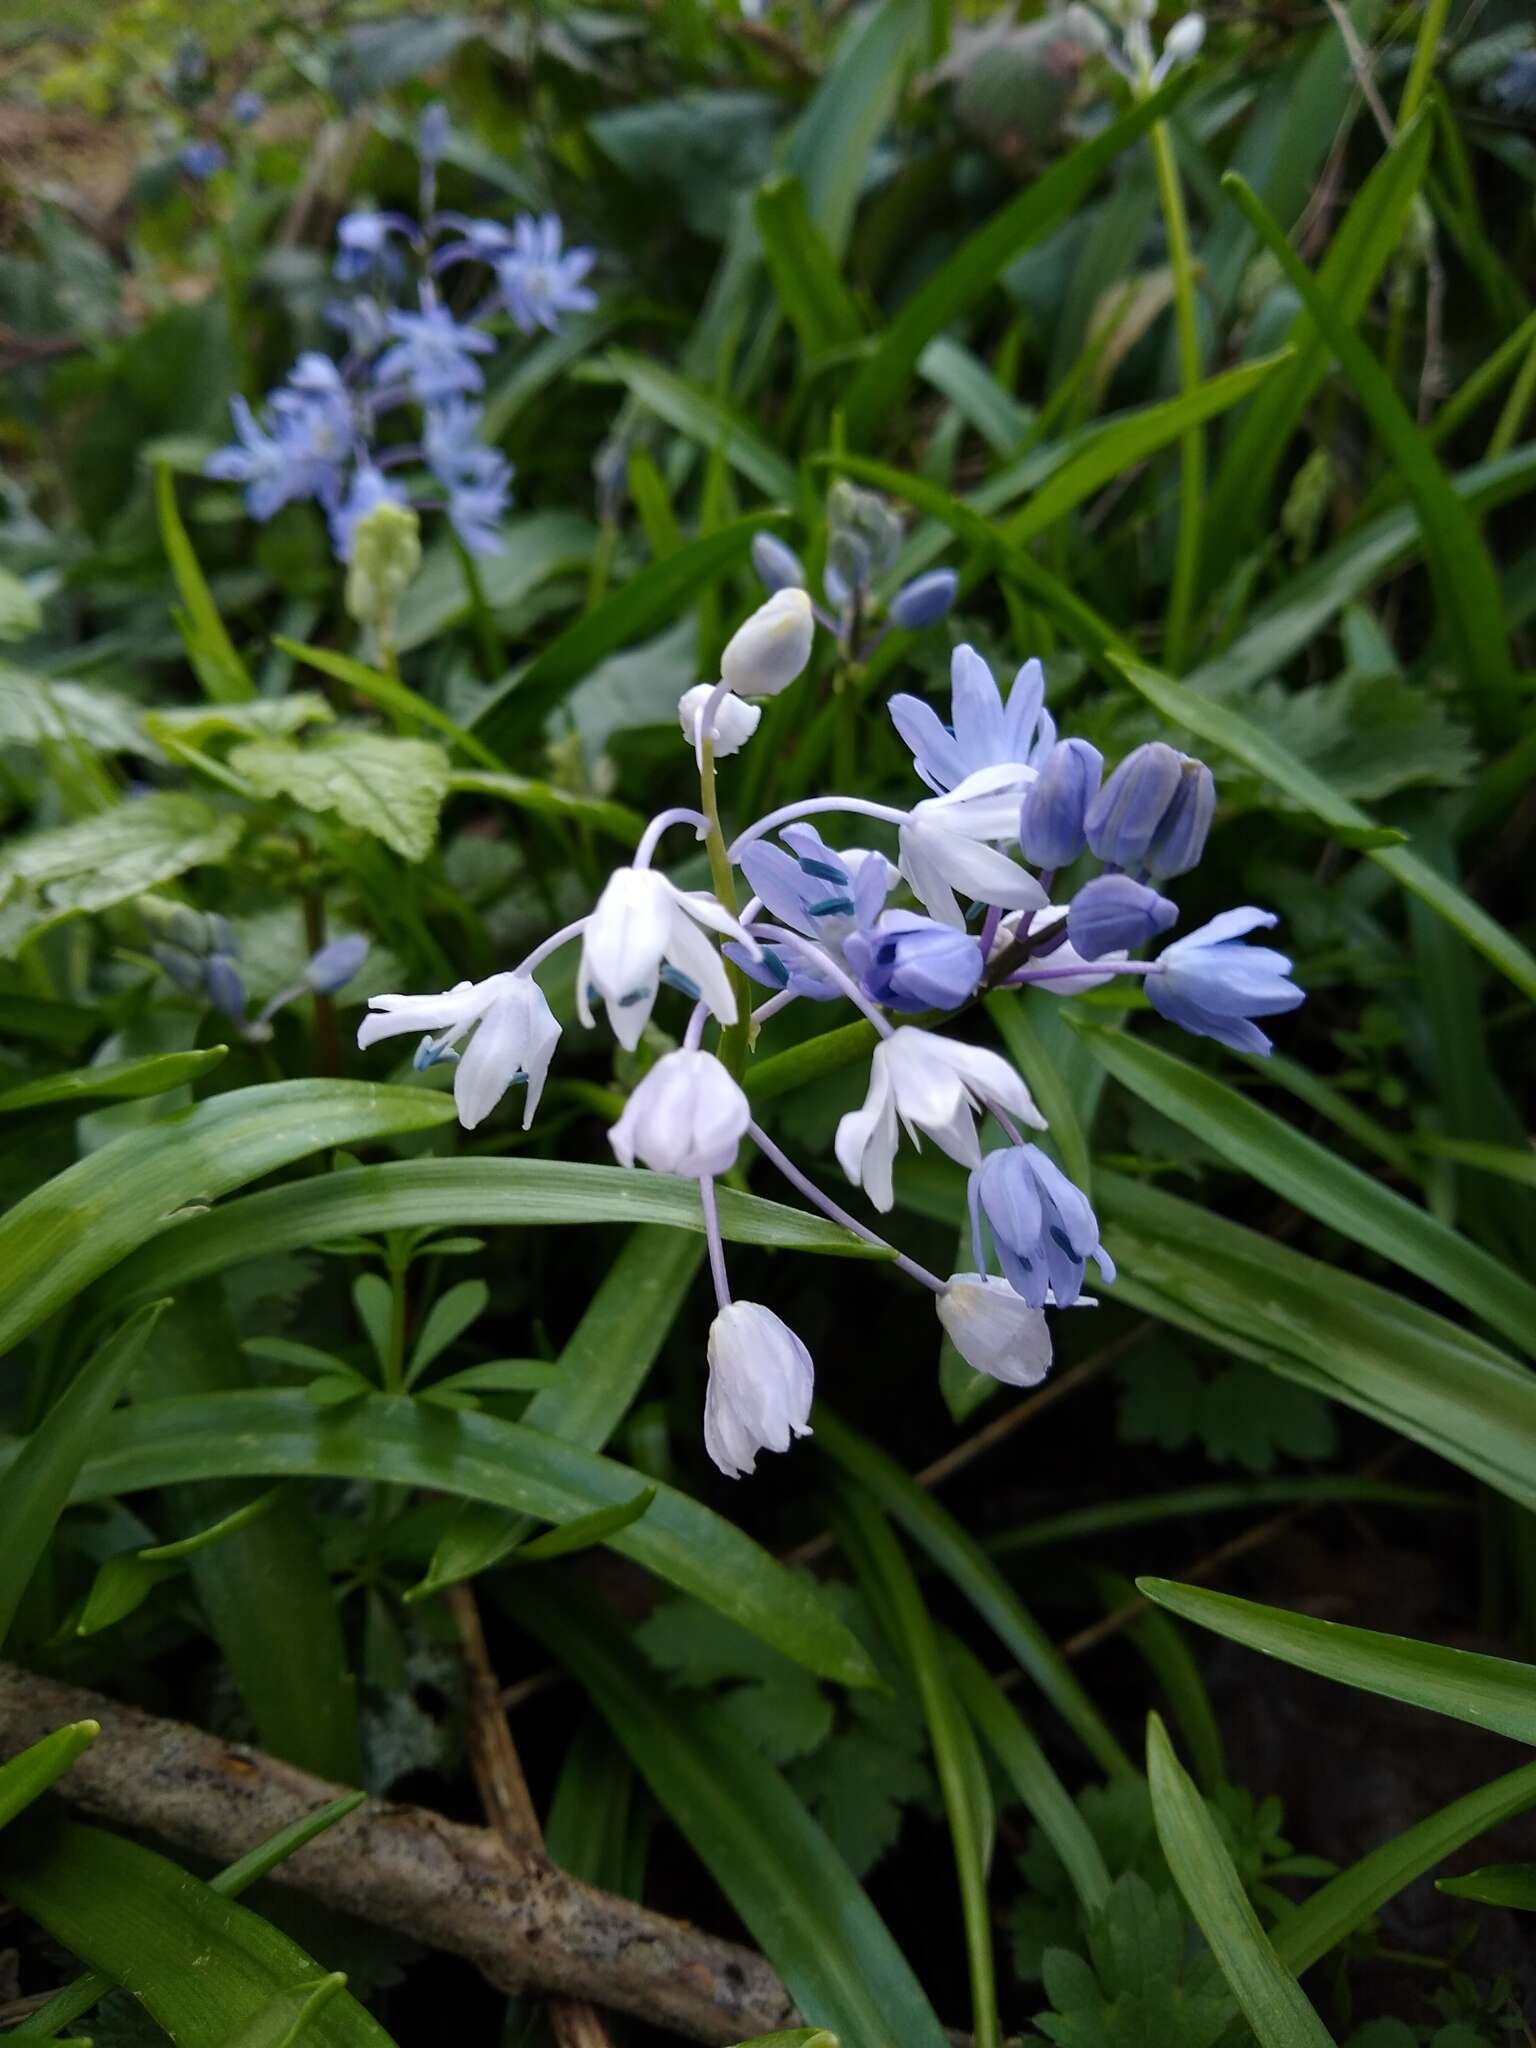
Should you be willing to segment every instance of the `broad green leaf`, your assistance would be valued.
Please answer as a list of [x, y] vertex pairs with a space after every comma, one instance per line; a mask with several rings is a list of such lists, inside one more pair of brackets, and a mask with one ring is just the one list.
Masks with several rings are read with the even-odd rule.
[[198, 562], [177, 505], [174, 479], [170, 468], [163, 463], [156, 466], [156, 499], [161, 538], [181, 600], [181, 609], [175, 616], [192, 665], [206, 694], [217, 702], [235, 702], [256, 696], [256, 689], [228, 634]]
[[[131, 1992], [181, 2048], [225, 2048], [279, 1996], [322, 1976], [314, 1960], [267, 1921], [147, 1848], [97, 1829], [58, 1819], [0, 1837], [0, 1881], [8, 1898], [66, 1949]], [[305, 2031], [306, 2048], [389, 2048], [390, 2039], [354, 1997], [341, 1990], [315, 2013]]]
[[596, 1511], [520, 1544], [512, 1555], [516, 1563], [547, 1562], [580, 1550], [601, 1545], [645, 1514], [655, 1500], [655, 1487], [646, 1487], [629, 1502]]
[[456, 771], [450, 778], [451, 791], [479, 794], [538, 815], [592, 828], [629, 848], [637, 844], [646, 821], [629, 807], [616, 801], [570, 792], [548, 782], [510, 773], [483, 771]]
[[133, 1315], [93, 1356], [60, 1393], [33, 1434], [25, 1440], [9, 1470], [0, 1513], [0, 1644], [4, 1643], [33, 1572], [48, 1545], [81, 1468], [120, 1395], [166, 1303], [150, 1304]]
[[333, 678], [401, 719], [418, 721], [433, 728], [488, 770], [501, 771], [502, 763], [492, 751], [425, 696], [392, 677], [347, 654], [275, 635], [272, 644], [289, 657]]
[[121, 803], [95, 816], [14, 839], [0, 857], [0, 957], [12, 957], [25, 940], [73, 916], [107, 909], [153, 889], [193, 868], [225, 861], [241, 834], [241, 819], [218, 814], [199, 798], [182, 793], [158, 792]]
[[760, 1102], [797, 1089], [869, 1057], [879, 1040], [872, 1025], [862, 1020], [830, 1030], [785, 1051], [754, 1059], [742, 1080], [746, 1092], [754, 1102]]
[[946, 2037], [912, 1970], [831, 1842], [770, 1762], [723, 1731], [710, 1707], [659, 1689], [654, 1669], [639, 1658], [608, 1618], [595, 1612], [572, 1584], [547, 1585], [543, 1575], [520, 1577], [502, 1592], [510, 1608], [573, 1672], [626, 1749], [653, 1793], [702, 1859], [757, 1943], [782, 1976], [797, 2006], [860, 2048], [946, 2048]]
[[1528, 1187], [1536, 1187], [1536, 1151], [1482, 1142], [1423, 1135], [1412, 1140], [1416, 1149], [1514, 1181]]
[[1389, 1900], [1454, 1851], [1536, 1804], [1536, 1763], [1522, 1767], [1457, 1800], [1389, 1840], [1329, 1880], [1277, 1922], [1270, 1935], [1284, 1964], [1299, 1977], [1372, 1916]]
[[[1115, 664], [1128, 681], [1173, 722], [1214, 743], [1280, 789], [1349, 843], [1351, 835], [1374, 834], [1376, 822], [1237, 712], [1212, 701], [1190, 683], [1180, 683], [1128, 657], [1115, 656]], [[1401, 845], [1375, 845], [1365, 840], [1364, 851], [1400, 883], [1436, 911], [1528, 996], [1536, 997], [1536, 958], [1496, 921], [1428, 863]]]
[[1246, 1478], [1235, 1482], [1181, 1488], [1174, 1491], [1110, 1501], [1028, 1522], [987, 1539], [985, 1549], [994, 1557], [1070, 1542], [1116, 1529], [1216, 1512], [1247, 1513], [1257, 1507], [1323, 1502], [1393, 1505], [1429, 1510], [1467, 1507], [1471, 1504], [1450, 1493], [1339, 1474], [1318, 1474], [1270, 1480]]
[[228, 2048], [297, 2048], [300, 2040], [314, 2037], [316, 2021], [327, 2005], [346, 1987], [345, 1973], [335, 1972], [302, 1982], [275, 1994], [228, 2043]]
[[995, 1821], [989, 1786], [969, 1722], [959, 1707], [926, 1605], [912, 1569], [879, 1509], [861, 1488], [845, 1483], [839, 1490], [834, 1525], [840, 1543], [888, 1627], [888, 1634], [910, 1667], [922, 1705], [951, 1839], [961, 1904], [971, 1991], [973, 2032], [979, 2048], [1001, 2048], [1002, 2034], [997, 2002], [987, 1878]]
[[266, 797], [285, 797], [314, 814], [336, 813], [346, 824], [375, 835], [408, 861], [423, 861], [435, 848], [439, 811], [448, 791], [449, 759], [436, 743], [343, 729], [304, 744], [276, 740], [245, 743], [232, 752], [229, 765]]
[[[1289, 338], [1297, 352], [1291, 364], [1256, 397], [1232, 434], [1210, 495], [1205, 524], [1208, 576], [1214, 581], [1233, 562], [1254, 530], [1269, 514], [1273, 482], [1297, 426], [1329, 367], [1329, 351], [1305, 310], [1294, 321]], [[1404, 227], [1425, 170], [1434, 130], [1426, 118], [1402, 133], [1370, 173], [1340, 223], [1317, 274], [1318, 287], [1352, 328], [1358, 325], [1386, 267], [1401, 243]]]
[[764, 181], [754, 197], [754, 217], [767, 266], [781, 305], [808, 358], [857, 339], [862, 329], [860, 314], [808, 209], [804, 187], [798, 178], [781, 176]]
[[[224, 1897], [237, 1897], [272, 1872], [282, 1862], [362, 1805], [367, 1795], [351, 1791], [295, 1821], [207, 1880], [210, 1890]], [[114, 1979], [100, 1970], [86, 1969], [13, 2030], [12, 2039], [54, 2040], [62, 2028], [73, 2025], [114, 1987]]]
[[315, 691], [296, 691], [279, 698], [260, 697], [234, 704], [158, 707], [143, 714], [144, 729], [150, 738], [171, 748], [178, 742], [200, 747], [210, 738], [233, 735], [243, 738], [280, 738], [301, 730], [307, 725], [332, 722], [335, 715], [327, 700]]
[[105, 1062], [23, 1083], [0, 1094], [0, 1114], [94, 1099], [142, 1099], [165, 1093], [202, 1078], [226, 1057], [227, 1047], [215, 1046], [204, 1050], [154, 1055], [146, 1058]]
[[[415, 1487], [482, 1501], [563, 1526], [600, 1509], [630, 1506], [643, 1482], [632, 1469], [524, 1424], [372, 1393], [342, 1406], [316, 1408], [301, 1391], [268, 1390], [138, 1402], [97, 1429], [94, 1450], [75, 1483], [77, 1501], [216, 1479], [338, 1478]], [[855, 1687], [873, 1682], [868, 1654], [807, 1579], [774, 1559], [734, 1525], [676, 1489], [659, 1483], [649, 1511], [610, 1538], [614, 1549], [677, 1588], [694, 1595], [818, 1674]], [[12, 1470], [11, 1447], [0, 1442], [0, 1470]]]
[[[522, 605], [536, 591], [559, 576], [586, 572], [597, 536], [591, 522], [568, 511], [547, 511], [509, 520], [501, 527], [502, 553], [481, 559], [477, 565], [487, 604], [494, 613]], [[471, 604], [461, 560], [451, 545], [445, 543], [427, 548], [419, 573], [401, 599], [395, 633], [396, 649], [401, 655], [433, 642], [471, 616]], [[493, 442], [504, 432], [505, 420], [493, 424], [489, 414], [497, 409], [498, 395], [491, 394], [483, 433]], [[565, 337], [558, 337], [552, 343], [558, 350]]]
[[[287, 1184], [178, 1224], [142, 1253], [113, 1283], [111, 1297], [137, 1299], [164, 1290], [157, 1275], [173, 1275], [172, 1289], [243, 1260], [369, 1232], [400, 1228], [493, 1225], [527, 1227], [598, 1223], [651, 1223], [702, 1234], [704, 1223], [696, 1185], [673, 1177], [576, 1162], [528, 1159], [456, 1158], [347, 1169], [317, 1180]], [[730, 1241], [859, 1258], [885, 1255], [818, 1216], [724, 1187], [718, 1193], [722, 1231]], [[451, 1103], [427, 1090], [375, 1090], [387, 1100], [405, 1096], [441, 1107], [442, 1117], [421, 1117], [422, 1126], [452, 1115]], [[320, 1088], [343, 1085], [314, 1082], [283, 1085]], [[0, 1248], [4, 1247], [6, 1218], [0, 1225]]]
[[1204, 1799], [1177, 1759], [1159, 1718], [1153, 1713], [1148, 1724], [1148, 1773], [1159, 1840], [1181, 1894], [1204, 1936], [1261, 2048], [1331, 2048], [1334, 2041], [1265, 1933]]
[[1515, 679], [1498, 577], [1477, 524], [1450, 485], [1422, 431], [1413, 422], [1381, 364], [1292, 249], [1288, 239], [1240, 175], [1229, 171], [1222, 181], [1301, 296], [1318, 331], [1348, 377], [1419, 514], [1427, 563], [1464, 687], [1482, 703], [1496, 728], [1508, 728]]
[[231, 1092], [121, 1136], [45, 1183], [0, 1217], [0, 1267], [9, 1282], [0, 1310], [0, 1355], [81, 1290], [176, 1218], [179, 1211], [205, 1206], [227, 1191], [318, 1151], [431, 1128], [453, 1118], [452, 1102], [422, 1090], [315, 1079], [258, 1086]]
[[810, 214], [835, 264], [843, 266], [858, 200], [866, 181], [872, 152], [898, 108], [908, 70], [921, 59], [925, 25], [924, 0], [885, 0], [883, 4], [850, 22], [834, 57], [797, 123], [785, 155], [785, 168], [803, 182]]
[[104, 687], [29, 673], [5, 661], [0, 661], [0, 745], [36, 748], [55, 742], [103, 753], [141, 755], [147, 751], [142, 725], [142, 707], [127, 697]]
[[63, 1727], [0, 1764], [0, 1829], [2, 1829], [69, 1770], [100, 1734], [100, 1723], [88, 1720]]
[[1337, 1682], [1456, 1718], [1527, 1743], [1536, 1743], [1536, 1666], [1348, 1626], [1161, 1579], [1147, 1578], [1137, 1581], [1141, 1594], [1176, 1614], [1246, 1646]]
[[1288, 1202], [1437, 1288], [1522, 1348], [1536, 1354], [1536, 1289], [1469, 1240], [1216, 1078], [1154, 1046], [1129, 1036], [1078, 1024], [1087, 1045], [1120, 1083]]
[[[1536, 1864], [1503, 1864], [1484, 1866], [1461, 1877], [1437, 1880], [1436, 1889], [1451, 1896], [1497, 1907], [1536, 1912]], [[1536, 1802], [1536, 1789], [1529, 1796]]]
[[749, 420], [720, 399], [681, 378], [652, 359], [615, 349], [604, 360], [640, 403], [707, 451], [719, 448], [730, 465], [771, 499], [792, 502], [798, 493], [794, 468], [763, 439]]
[[671, 623], [704, 587], [743, 557], [754, 534], [770, 521], [766, 511], [731, 522], [693, 540], [645, 568], [573, 624], [522, 669], [505, 681], [478, 709], [470, 728], [486, 746], [506, 758], [516, 758], [537, 735], [550, 711], [605, 658]]
[[1028, 1813], [1061, 1858], [1077, 1896], [1087, 1911], [1099, 1910], [1107, 1900], [1111, 1883], [1103, 1856], [1080, 1811], [1012, 1702], [964, 1645], [949, 1638], [945, 1649], [954, 1690]]
[[1101, 1714], [1044, 1631], [1024, 1607], [1007, 1580], [960, 1524], [881, 1450], [840, 1421], [818, 1402], [815, 1412], [816, 1445], [862, 1484], [964, 1594], [1106, 1772], [1113, 1776], [1133, 1768]]
[[1100, 1172], [1094, 1196], [1108, 1245], [1121, 1270], [1116, 1295], [1144, 1310], [1373, 1417], [1441, 1454], [1525, 1505], [1536, 1506], [1536, 1375], [1507, 1354], [1417, 1304], [1155, 1188]]
[[845, 402], [849, 433], [856, 442], [866, 441], [898, 410], [923, 348], [991, 288], [1007, 265], [1075, 212], [1116, 157], [1170, 110], [1190, 82], [1185, 74], [1135, 106], [1086, 143], [1079, 144], [965, 240], [952, 256], [906, 301], [849, 387]]
[[[635, 1231], [598, 1286], [556, 1365], [554, 1384], [535, 1393], [522, 1418], [526, 1425], [595, 1451], [603, 1448], [640, 1391], [682, 1306], [704, 1252], [695, 1236], [649, 1224]], [[405, 1596], [412, 1601], [486, 1569], [507, 1555], [531, 1532], [528, 1520], [476, 1504], [467, 1504], [439, 1542], [423, 1580]], [[472, 1386], [473, 1368], [452, 1383]]]

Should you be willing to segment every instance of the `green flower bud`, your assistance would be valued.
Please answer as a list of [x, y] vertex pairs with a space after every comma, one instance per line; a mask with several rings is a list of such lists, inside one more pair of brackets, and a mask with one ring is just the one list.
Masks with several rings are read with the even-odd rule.
[[360, 518], [354, 529], [345, 592], [346, 610], [357, 623], [371, 629], [382, 642], [390, 639], [399, 602], [420, 568], [421, 554], [418, 517], [415, 510], [384, 501]]

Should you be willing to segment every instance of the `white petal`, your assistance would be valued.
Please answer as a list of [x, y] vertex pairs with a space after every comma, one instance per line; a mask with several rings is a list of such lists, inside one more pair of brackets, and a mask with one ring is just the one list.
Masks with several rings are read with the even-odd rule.
[[[761, 710], [727, 691], [716, 708], [713, 719], [714, 755], [717, 760], [735, 755], [756, 730], [761, 718]], [[702, 717], [714, 690], [712, 685], [700, 683], [682, 694], [678, 706], [679, 724], [686, 737], [697, 746], [703, 744]]]
[[790, 585], [776, 592], [736, 630], [721, 658], [721, 677], [738, 695], [763, 696], [777, 694], [797, 678], [809, 660], [814, 635], [814, 617], [807, 591]]
[[1031, 1386], [1044, 1378], [1052, 1361], [1052, 1343], [1044, 1312], [1032, 1309], [1002, 1280], [973, 1274], [956, 1274], [936, 1303], [941, 1323], [963, 1358], [976, 1370], [1010, 1385]]
[[697, 921], [726, 936], [733, 938], [755, 958], [760, 956], [760, 948], [736, 917], [722, 906], [715, 897], [707, 892], [680, 891], [668, 884], [674, 904]]
[[862, 1187], [875, 1207], [883, 1212], [891, 1210], [894, 1200], [892, 1173], [898, 1138], [894, 1092], [882, 1048], [877, 1048], [871, 1067], [870, 1086], [862, 1109], [846, 1113], [839, 1122], [835, 1140], [835, 1155], [851, 1185]]
[[583, 963], [586, 975], [615, 1012], [621, 998], [654, 985], [670, 926], [672, 889], [663, 877], [652, 871], [621, 867], [612, 873], [589, 920], [584, 934]]
[[[361, 1050], [390, 1036], [466, 1028], [483, 1005], [477, 998], [485, 985], [463, 981], [446, 991], [433, 995], [387, 994], [370, 997], [370, 1012], [359, 1025], [357, 1042]], [[494, 996], [483, 999], [488, 1003]]]
[[499, 1101], [520, 1070], [526, 1034], [526, 1018], [521, 1006], [513, 1000], [494, 1003], [481, 1021], [454, 1074], [454, 1094], [460, 1120], [465, 1129], [477, 1128]]
[[943, 1053], [971, 1094], [984, 1103], [998, 1107], [1036, 1129], [1047, 1127], [1023, 1079], [1008, 1061], [993, 1051], [942, 1038]]
[[694, 982], [710, 1011], [723, 1024], [729, 1026], [736, 1021], [738, 1013], [736, 999], [722, 958], [712, 943], [687, 919], [680, 905], [673, 910], [665, 952], [666, 959]]

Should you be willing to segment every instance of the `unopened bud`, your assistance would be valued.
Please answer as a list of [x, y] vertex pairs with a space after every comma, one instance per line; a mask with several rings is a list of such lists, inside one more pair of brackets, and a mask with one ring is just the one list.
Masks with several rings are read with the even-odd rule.
[[1163, 815], [1146, 854], [1145, 865], [1157, 877], [1172, 877], [1194, 868], [1202, 857], [1215, 809], [1216, 791], [1210, 768], [1189, 756], [1182, 756], [1180, 785]]
[[304, 970], [303, 978], [307, 986], [316, 994], [331, 994], [342, 988], [361, 968], [369, 953], [369, 941], [361, 935], [344, 935], [329, 941], [312, 955]]
[[1202, 47], [1206, 34], [1206, 18], [1198, 12], [1190, 12], [1173, 24], [1164, 40], [1162, 54], [1164, 62], [1170, 67], [1192, 60]]
[[904, 630], [918, 630], [935, 623], [946, 615], [955, 601], [959, 580], [957, 573], [950, 569], [940, 569], [921, 575], [904, 585], [891, 600], [889, 611], [892, 622]]
[[1084, 819], [1088, 808], [1099, 790], [1103, 765], [1100, 751], [1084, 740], [1073, 738], [1054, 745], [1035, 782], [1024, 792], [1019, 839], [1026, 861], [1044, 870], [1057, 870], [1070, 865], [1085, 849]]
[[1177, 908], [1172, 902], [1124, 874], [1100, 876], [1086, 884], [1072, 899], [1067, 919], [1068, 942], [1083, 959], [1094, 961], [1113, 951], [1132, 951], [1167, 929], [1177, 920]]
[[388, 639], [398, 604], [420, 567], [421, 553], [418, 515], [412, 508], [387, 501], [379, 503], [357, 520], [352, 532], [345, 596], [347, 612], [358, 623], [372, 628], [380, 637]]
[[208, 998], [215, 1008], [234, 1020], [243, 1021], [246, 1007], [246, 992], [242, 977], [234, 961], [224, 954], [214, 954], [204, 962], [204, 984]]
[[[717, 703], [712, 720], [713, 732], [702, 737], [713, 738], [713, 753], [716, 760], [735, 754], [755, 732], [762, 716], [759, 708], [728, 692]], [[692, 687], [680, 697], [678, 707], [679, 725], [690, 744], [697, 744], [700, 737], [697, 730], [699, 720], [714, 692], [711, 685], [702, 683]]]
[[784, 588], [776, 592], [743, 623], [726, 646], [721, 661], [721, 677], [738, 696], [772, 696], [787, 687], [800, 675], [809, 660], [814, 632], [814, 618], [809, 597], [802, 588]]
[[805, 588], [806, 574], [800, 558], [783, 542], [769, 532], [759, 532], [753, 539], [750, 552], [754, 570], [766, 590], [771, 594], [790, 587]]

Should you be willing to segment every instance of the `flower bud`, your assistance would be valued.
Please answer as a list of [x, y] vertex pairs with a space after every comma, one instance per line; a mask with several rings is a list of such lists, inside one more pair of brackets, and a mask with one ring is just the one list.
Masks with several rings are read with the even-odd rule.
[[814, 1366], [805, 1345], [768, 1307], [740, 1300], [722, 1308], [711, 1326], [708, 1343], [709, 1376], [704, 1415], [704, 1440], [709, 1457], [726, 1476], [734, 1478], [754, 1472], [756, 1456], [760, 1450], [787, 1451], [794, 1437], [812, 1434], [808, 1420], [814, 1387]]
[[242, 126], [250, 126], [260, 119], [267, 108], [264, 96], [253, 89], [246, 88], [236, 93], [230, 103], [230, 111], [234, 120]]
[[897, 591], [889, 606], [889, 615], [893, 624], [904, 630], [918, 630], [933, 624], [946, 615], [955, 601], [959, 579], [957, 573], [950, 569], [939, 569], [916, 577]]
[[315, 952], [304, 969], [303, 978], [309, 989], [318, 994], [334, 993], [344, 986], [361, 968], [369, 952], [369, 941], [361, 935], [345, 935], [329, 941]]
[[809, 660], [814, 632], [814, 619], [809, 597], [803, 589], [787, 587], [776, 592], [746, 620], [729, 641], [721, 658], [721, 677], [738, 696], [772, 696], [789, 686], [800, 674]]
[[418, 515], [411, 508], [383, 500], [364, 513], [352, 527], [345, 599], [348, 614], [359, 624], [371, 627], [384, 638], [389, 636], [397, 606], [419, 569], [421, 558]]
[[[762, 711], [731, 693], [726, 693], [716, 705], [713, 720], [714, 758], [718, 760], [735, 754], [756, 731]], [[683, 693], [678, 702], [679, 724], [686, 739], [692, 744], [696, 742], [698, 721], [713, 693], [713, 686], [701, 682]]]
[[902, 911], [884, 912], [874, 929], [852, 931], [843, 942], [846, 960], [873, 999], [886, 1007], [913, 1014], [932, 1009], [955, 1010], [976, 991], [984, 966], [979, 940], [940, 921]]
[[442, 102], [434, 101], [423, 110], [418, 124], [417, 145], [419, 156], [424, 163], [435, 163], [441, 158], [449, 137], [450, 119], [447, 107]]
[[754, 570], [766, 590], [771, 594], [785, 588], [804, 588], [806, 581], [804, 566], [797, 555], [783, 542], [770, 532], [759, 532], [753, 539], [750, 552]]
[[1100, 860], [1122, 867], [1140, 866], [1164, 815], [1177, 793], [1181, 777], [1181, 756], [1164, 742], [1156, 741], [1138, 747], [1120, 763], [1090, 803], [1085, 816], [1085, 834], [1090, 848]]
[[246, 1007], [246, 991], [239, 969], [231, 958], [223, 954], [213, 954], [204, 963], [203, 980], [208, 998], [215, 1008], [234, 1020], [243, 1021]]
[[1019, 841], [1026, 861], [1040, 869], [1055, 870], [1069, 866], [1085, 850], [1084, 818], [1099, 789], [1103, 765], [1100, 751], [1087, 742], [1076, 738], [1059, 742], [1052, 749], [1035, 782], [1024, 792]]
[[750, 1107], [743, 1091], [715, 1055], [700, 1050], [681, 1050], [664, 1055], [638, 1085], [608, 1137], [620, 1164], [633, 1167], [637, 1158], [652, 1170], [695, 1179], [720, 1176], [731, 1168], [750, 1120]]
[[1162, 59], [1169, 68], [1192, 60], [1202, 47], [1206, 34], [1205, 17], [1196, 11], [1185, 15], [1173, 24], [1163, 42]]
[[1125, 874], [1103, 875], [1087, 883], [1072, 899], [1067, 919], [1068, 940], [1080, 957], [1094, 962], [1112, 951], [1132, 951], [1168, 929], [1177, 920], [1177, 908], [1171, 901]]
[[162, 969], [179, 987], [192, 994], [201, 991], [204, 983], [204, 961], [200, 956], [173, 944], [155, 941], [150, 947], [151, 956]]
[[1146, 854], [1145, 864], [1156, 877], [1167, 877], [1184, 873], [1196, 866], [1203, 853], [1215, 807], [1215, 783], [1208, 766], [1190, 757], [1182, 756], [1180, 785], [1163, 815]]
[[944, 1293], [937, 1297], [937, 1311], [944, 1330], [968, 1366], [1008, 1385], [1031, 1386], [1044, 1379], [1052, 1360], [1052, 1340], [1043, 1310], [1030, 1307], [1004, 1280], [969, 1272], [952, 1276]]

